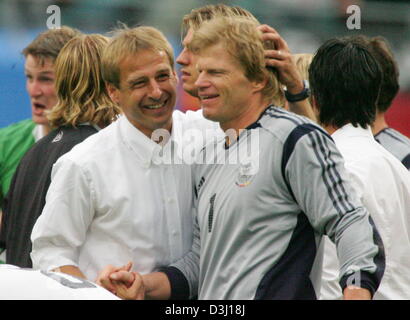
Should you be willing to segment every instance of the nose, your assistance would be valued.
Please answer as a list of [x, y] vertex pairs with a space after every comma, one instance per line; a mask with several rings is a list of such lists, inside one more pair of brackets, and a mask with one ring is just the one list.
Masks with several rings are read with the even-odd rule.
[[39, 82], [35, 80], [32, 80], [28, 79], [27, 82], [27, 90], [30, 97], [37, 97], [42, 95], [42, 90], [41, 86]]
[[149, 94], [148, 94], [151, 99], [156, 100], [160, 100], [162, 95], [162, 90], [160, 86], [156, 80], [152, 80], [150, 83]]
[[195, 86], [199, 89], [204, 88], [206, 88], [210, 86], [210, 83], [204, 71], [203, 71], [199, 73], [198, 77], [195, 82]]
[[185, 48], [184, 48], [179, 55], [176, 60], [176, 62], [182, 66], [186, 66], [189, 65], [190, 62], [188, 50]]

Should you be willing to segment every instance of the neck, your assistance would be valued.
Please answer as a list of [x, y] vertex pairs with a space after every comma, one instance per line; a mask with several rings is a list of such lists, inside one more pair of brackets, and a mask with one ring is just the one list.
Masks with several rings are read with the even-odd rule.
[[373, 135], [375, 135], [379, 133], [381, 131], [386, 128], [388, 128], [388, 125], [385, 119], [385, 113], [379, 113], [376, 115], [376, 119], [372, 125], [372, 131]]
[[172, 130], [172, 121], [171, 124], [165, 128], [159, 128], [155, 130], [150, 130], [144, 129], [142, 130], [138, 128], [141, 132], [154, 142], [160, 145], [160, 146], [164, 146], [170, 139]]
[[331, 135], [336, 131], [339, 129], [339, 128], [332, 125], [326, 125], [328, 126], [324, 125], [326, 126], [321, 126], [329, 133], [327, 134]]
[[48, 134], [51, 130], [50, 126], [48, 125], [40, 125], [42, 131], [42, 135], [44, 136], [48, 135]]
[[240, 134], [240, 130], [247, 128], [251, 124], [256, 122], [269, 104], [269, 102], [265, 99], [259, 98], [261, 99], [255, 100], [250, 102], [249, 107], [245, 111], [240, 114], [238, 114], [235, 118], [230, 120], [226, 122], [220, 122], [220, 126], [223, 131], [227, 133], [226, 141], [228, 145], [234, 141], [235, 141], [239, 134]]

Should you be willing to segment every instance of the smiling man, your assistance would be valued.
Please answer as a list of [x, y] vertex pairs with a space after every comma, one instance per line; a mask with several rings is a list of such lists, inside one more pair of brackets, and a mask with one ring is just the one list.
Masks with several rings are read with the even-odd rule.
[[[188, 252], [192, 243], [192, 219], [193, 191], [190, 165], [177, 158], [182, 154], [174, 151], [183, 146], [184, 132], [190, 129], [217, 129], [217, 125], [204, 119], [200, 112], [182, 112], [175, 110], [177, 77], [175, 71], [172, 47], [159, 30], [151, 27], [139, 27], [119, 29], [105, 50], [102, 59], [103, 75], [110, 96], [121, 108], [124, 115], [115, 122], [75, 147], [59, 159], [53, 168], [51, 185], [48, 192], [44, 209], [32, 232], [33, 250], [31, 255], [34, 268], [50, 270], [55, 269], [94, 281], [99, 271], [107, 265], [121, 265], [129, 261], [133, 261], [133, 270], [146, 274], [159, 267], [175, 262]], [[157, 140], [152, 138], [158, 130], [170, 133]], [[161, 161], [168, 156], [175, 161], [168, 163]]]

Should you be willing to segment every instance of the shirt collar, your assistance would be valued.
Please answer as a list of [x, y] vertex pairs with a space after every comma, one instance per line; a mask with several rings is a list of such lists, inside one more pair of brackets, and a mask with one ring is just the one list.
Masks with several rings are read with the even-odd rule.
[[34, 137], [35, 142], [39, 141], [42, 138], [46, 135], [45, 132], [43, 125], [36, 124], [32, 132], [32, 133]]
[[174, 142], [176, 134], [173, 133], [177, 131], [175, 127], [175, 122], [173, 122], [173, 127], [172, 131], [171, 136], [167, 144], [163, 148], [158, 144], [149, 138], [145, 135], [132, 124], [130, 122], [124, 114], [118, 120], [122, 139], [126, 145], [134, 154], [137, 158], [139, 163], [145, 168], [149, 168], [153, 164], [153, 160], [160, 155], [162, 149], [165, 152], [171, 152], [171, 146]]
[[331, 136], [334, 140], [336, 142], [339, 140], [346, 138], [353, 137], [363, 137], [370, 138], [374, 139], [370, 126], [369, 126], [365, 129], [359, 126], [358, 127], [354, 127], [351, 123], [349, 123], [340, 128], [334, 132]]

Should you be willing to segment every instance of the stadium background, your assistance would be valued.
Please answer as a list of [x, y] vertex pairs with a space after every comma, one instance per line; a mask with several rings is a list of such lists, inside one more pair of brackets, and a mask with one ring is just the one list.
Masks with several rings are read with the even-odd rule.
[[[394, 128], [410, 137], [410, 0], [400, 0], [269, 0], [208, 1], [200, 0], [35, 0], [0, 0], [0, 127], [4, 127], [14, 122], [31, 117], [28, 94], [25, 89], [24, 58], [21, 54], [22, 49], [40, 32], [47, 29], [46, 23], [49, 15], [46, 10], [49, 5], [58, 5], [61, 11], [61, 24], [77, 28], [86, 33], [107, 33], [120, 21], [130, 26], [141, 25], [150, 25], [161, 29], [174, 47], [176, 57], [180, 51], [180, 29], [182, 17], [192, 9], [208, 4], [224, 3], [230, 5], [238, 5], [251, 11], [262, 22], [275, 27], [288, 43], [292, 53], [314, 53], [323, 41], [331, 37], [356, 34], [360, 33], [370, 36], [381, 35], [388, 39], [391, 44], [400, 68], [400, 92], [387, 115], [387, 122]], [[359, 5], [361, 12], [361, 30], [349, 30], [346, 25], [347, 18], [346, 7], [353, 4]], [[181, 88], [177, 108], [184, 110], [198, 108], [197, 101], [187, 96]]]

